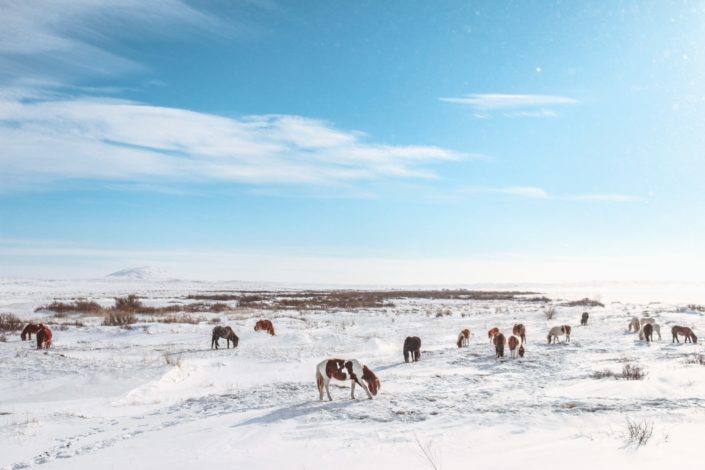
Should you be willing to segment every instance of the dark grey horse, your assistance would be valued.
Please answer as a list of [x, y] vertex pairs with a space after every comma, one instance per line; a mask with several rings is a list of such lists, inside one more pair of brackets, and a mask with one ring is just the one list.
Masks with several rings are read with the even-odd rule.
[[414, 336], [412, 337], [407, 337], [404, 342], [403, 349], [404, 356], [405, 362], [409, 362], [410, 359], [415, 362], [420, 359], [421, 338]]
[[588, 312], [584, 312], [582, 315], [581, 320], [581, 324], [582, 326], [586, 326], [588, 322], [589, 316]]
[[212, 339], [211, 348], [219, 349], [219, 344], [218, 342], [219, 338], [225, 338], [227, 342], [227, 346], [229, 349], [231, 340], [234, 348], [238, 346], [239, 339], [231, 327], [227, 326], [216, 326], [213, 330], [212, 335]]

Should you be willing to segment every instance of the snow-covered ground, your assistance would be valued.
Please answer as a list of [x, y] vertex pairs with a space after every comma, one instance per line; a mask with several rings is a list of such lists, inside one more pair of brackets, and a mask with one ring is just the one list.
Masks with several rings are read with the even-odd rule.
[[[439, 468], [659, 468], [685, 465], [697, 468], [702, 459], [698, 441], [705, 424], [705, 366], [685, 363], [690, 355], [704, 352], [701, 344], [671, 344], [670, 328], [674, 323], [705, 330], [703, 313], [681, 307], [700, 300], [705, 291], [671, 286], [662, 297], [653, 286], [641, 286], [639, 301], [632, 288], [620, 303], [618, 285], [598, 284], [577, 286], [540, 286], [538, 290], [555, 300], [600, 296], [605, 308], [557, 307], [554, 320], [545, 319], [543, 304], [532, 302], [402, 299], [389, 308], [357, 311], [238, 311], [203, 315], [231, 325], [241, 338], [238, 349], [210, 350], [210, 324], [140, 323], [130, 330], [100, 325], [100, 318], [78, 318], [86, 326], [55, 329], [54, 348], [43, 353], [13, 334], [0, 344], [0, 468], [203, 468], [210, 465], [254, 469], [435, 468], [423, 455], [424, 449]], [[166, 305], [191, 293], [226, 289], [224, 284], [131, 280], [123, 281], [34, 281], [0, 280], [0, 313], [14, 313], [26, 320], [44, 317], [33, 309], [57, 299], [87, 297], [107, 306], [115, 295], [138, 293], [148, 305]], [[315, 365], [326, 357], [358, 358], [377, 372], [383, 386], [375, 400], [350, 400], [348, 384], [332, 383], [333, 402], [319, 402], [315, 382]], [[521, 360], [496, 360], [485, 331], [497, 325], [507, 334], [516, 321], [527, 325], [527, 356]], [[647, 312], [662, 325], [663, 340], [648, 345], [626, 331], [629, 318]], [[647, 377], [637, 381], [592, 378], [593, 371], [608, 369], [619, 373], [628, 361], [643, 368]], [[653, 424], [653, 437], [639, 449], [628, 441], [626, 419]], [[423, 338], [421, 362], [404, 364], [400, 347], [408, 334]], [[571, 344], [548, 345], [545, 338], [550, 325], [573, 325]], [[255, 320], [267, 316], [278, 329], [275, 337], [253, 331]], [[475, 333], [468, 349], [454, 346], [458, 332], [467, 326]], [[589, 326], [579, 327], [580, 313], [590, 311]], [[674, 291], [684, 293], [682, 300], [672, 298]]]

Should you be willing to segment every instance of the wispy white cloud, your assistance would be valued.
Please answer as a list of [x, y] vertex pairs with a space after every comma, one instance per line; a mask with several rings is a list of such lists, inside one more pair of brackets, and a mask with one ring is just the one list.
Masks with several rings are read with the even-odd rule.
[[475, 116], [482, 119], [492, 118], [493, 113], [498, 113], [502, 116], [520, 118], [548, 118], [558, 116], [558, 112], [552, 108], [557, 106], [574, 105], [580, 103], [576, 99], [564, 96], [532, 94], [470, 94], [460, 97], [440, 97], [441, 101], [469, 106], [476, 111]]
[[145, 66], [115, 51], [115, 42], [120, 39], [137, 35], [141, 37], [167, 37], [192, 32], [215, 37], [246, 33], [255, 27], [234, 17], [223, 18], [210, 13], [201, 6], [197, 8], [184, 0], [161, 0], [157, 2], [147, 2], [139, 0], [117, 0], [108, 2], [101, 0], [54, 0], [47, 2], [0, 1], [2, 24], [0, 28], [0, 81], [13, 82], [39, 79], [66, 82], [79, 77], [111, 75], [146, 70]]
[[614, 193], [608, 194], [610, 193], [597, 193], [595, 194], [584, 194], [572, 196], [569, 198], [578, 201], [591, 201], [634, 202], [644, 201], [642, 197], [630, 195]]
[[402, 178], [436, 178], [436, 173], [428, 165], [463, 159], [463, 154], [440, 147], [376, 143], [360, 132], [342, 130], [327, 122], [293, 115], [269, 115], [232, 118], [175, 108], [161, 107], [110, 99], [21, 99], [16, 93], [0, 95], [0, 140], [4, 144], [0, 156], [0, 182], [5, 189], [78, 179], [159, 183], [173, 181], [317, 184], [322, 185], [387, 177]]
[[541, 187], [531, 186], [512, 186], [508, 187], [464, 187], [459, 192], [466, 193], [503, 194], [530, 199], [560, 200], [569, 201], [584, 201], [607, 202], [639, 202], [644, 200], [638, 196], [615, 193], [602, 193], [571, 195], [557, 195], [550, 193]]
[[549, 198], [549, 194], [543, 189], [539, 187], [525, 186], [516, 186], [512, 187], [467, 187], [462, 189], [462, 192], [469, 193], [485, 193], [504, 194], [534, 199], [545, 199]]

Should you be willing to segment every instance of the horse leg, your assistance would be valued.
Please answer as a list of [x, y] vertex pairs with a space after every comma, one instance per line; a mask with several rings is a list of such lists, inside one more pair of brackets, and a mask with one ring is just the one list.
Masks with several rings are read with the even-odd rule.
[[370, 392], [368, 388], [365, 384], [364, 382], [359, 382], [359, 385], [364, 389], [367, 394], [368, 398], [372, 401], [373, 397]]
[[351, 382], [351, 397], [354, 401], [355, 398], [354, 393], [356, 382], [354, 379]]

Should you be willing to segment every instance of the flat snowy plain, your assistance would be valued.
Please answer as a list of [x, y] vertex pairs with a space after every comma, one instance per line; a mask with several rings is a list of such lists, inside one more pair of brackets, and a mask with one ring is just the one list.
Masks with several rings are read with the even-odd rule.
[[[33, 310], [52, 301], [85, 297], [109, 306], [114, 296], [137, 293], [147, 305], [166, 305], [194, 293], [243, 289], [236, 284], [151, 281], [33, 281], [0, 279], [0, 313], [13, 313], [25, 320], [83, 321], [85, 327], [54, 328], [54, 347], [46, 352], [35, 351], [35, 342], [21, 342], [18, 334], [7, 334], [7, 342], [0, 342], [0, 468], [133, 469], [170, 468], [324, 469], [397, 468], [413, 469], [520, 468], [700, 468], [703, 464], [701, 444], [705, 421], [705, 366], [686, 361], [703, 350], [701, 344], [671, 344], [670, 326], [678, 324], [705, 331], [704, 313], [684, 307], [689, 303], [705, 303], [705, 285], [643, 285], [502, 286], [496, 288], [534, 290], [551, 298], [557, 309], [553, 320], [546, 320], [542, 302], [396, 299], [392, 308], [351, 311], [241, 311], [201, 314], [207, 318], [219, 317], [241, 336], [238, 349], [210, 350], [211, 324], [156, 323], [150, 316], [130, 330], [101, 325], [101, 318], [75, 317], [60, 319]], [[348, 383], [332, 382], [333, 402], [319, 402], [315, 381], [315, 364], [328, 357], [357, 358], [377, 372], [383, 386], [372, 402], [358, 389], [358, 400], [350, 400]], [[508, 334], [516, 321], [527, 325], [526, 358], [497, 360], [485, 332], [496, 325]], [[663, 340], [648, 344], [626, 331], [629, 318], [647, 313], [661, 323]], [[607, 369], [620, 373], [626, 361], [644, 368], [644, 380], [595, 379], [592, 372]], [[653, 424], [653, 437], [641, 448], [628, 440], [626, 419]], [[401, 349], [405, 336], [418, 335], [423, 341], [421, 362], [404, 364]], [[574, 326], [571, 344], [546, 345], [548, 327], [563, 324]], [[598, 296], [605, 308], [565, 307], [560, 302]], [[256, 319], [271, 318], [278, 330], [275, 337], [252, 331]], [[474, 332], [468, 349], [454, 346], [458, 332], [467, 326]], [[591, 313], [588, 327], [578, 326], [581, 312]]]

